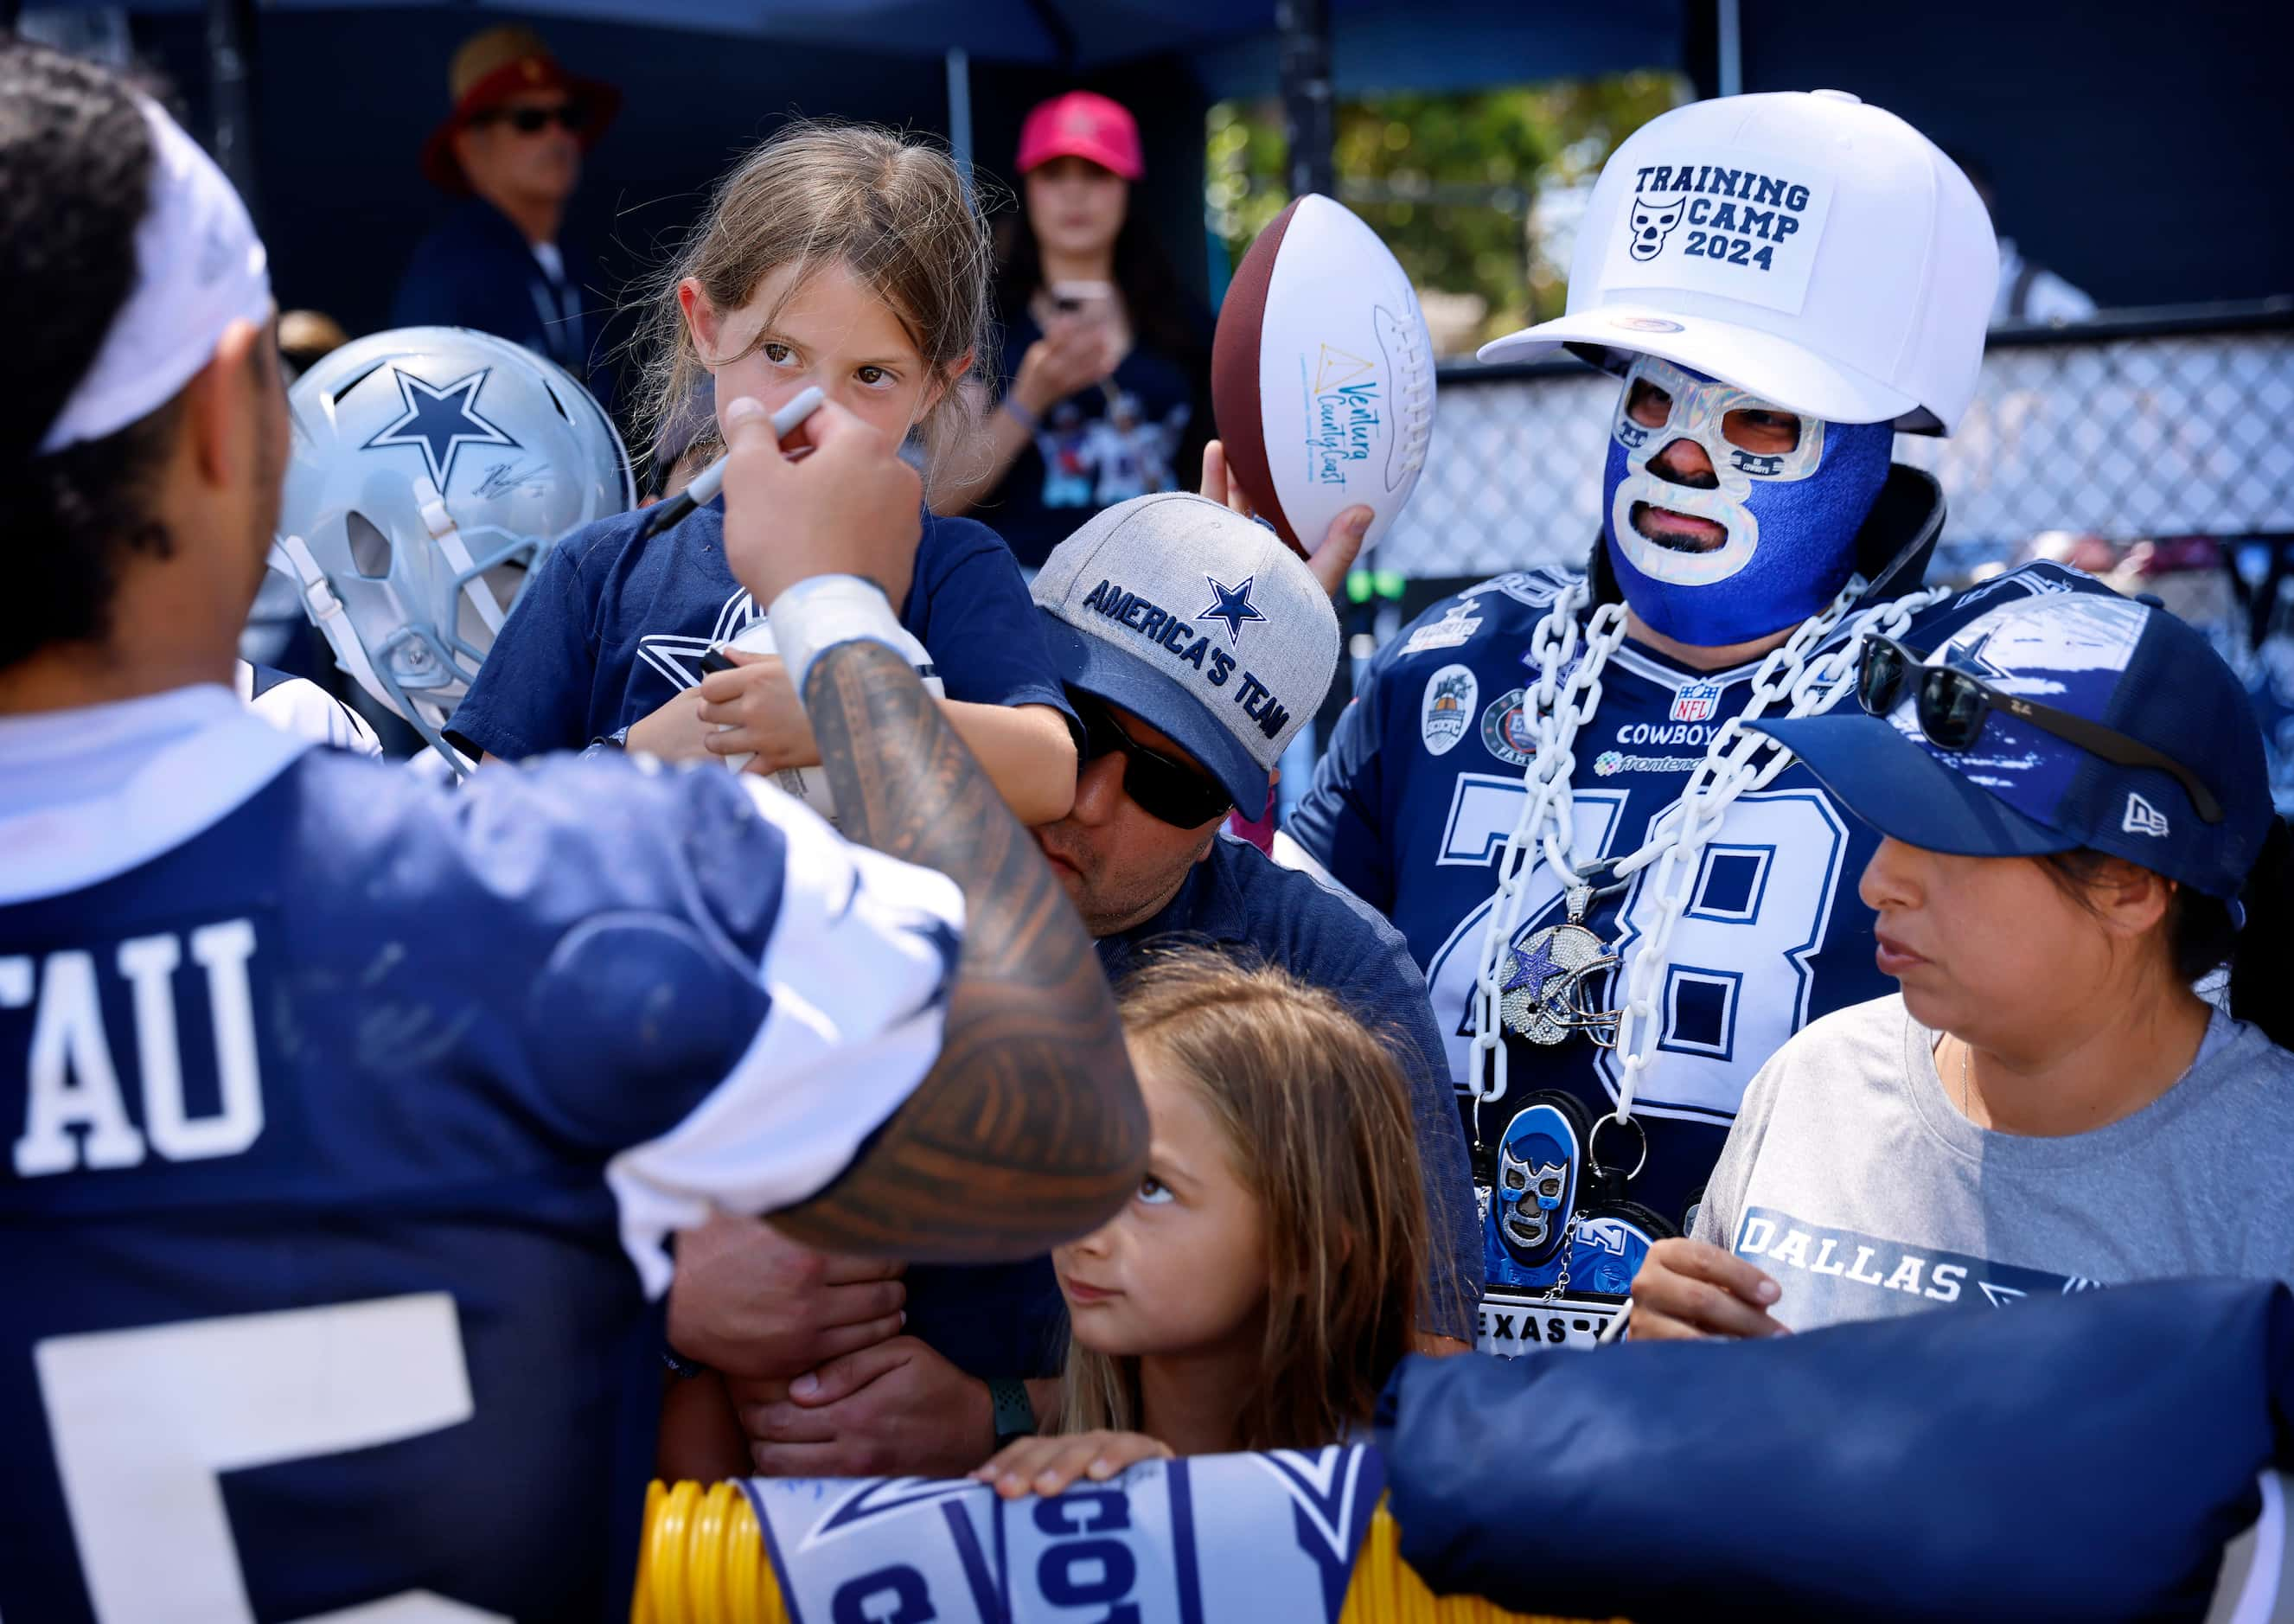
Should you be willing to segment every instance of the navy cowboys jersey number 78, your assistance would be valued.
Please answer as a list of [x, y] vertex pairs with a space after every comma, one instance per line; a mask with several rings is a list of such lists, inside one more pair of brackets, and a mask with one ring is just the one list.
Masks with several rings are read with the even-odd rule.
[[[1495, 888], [1497, 860], [1523, 811], [1536, 737], [1521, 707], [1538, 671], [1526, 658], [1533, 630], [1571, 577], [1545, 569], [1501, 575], [1433, 606], [1375, 657], [1286, 834], [1289, 847], [1391, 917], [1426, 973], [1482, 1182], [1499, 1186], [1486, 1224], [1486, 1271], [1498, 1293], [1484, 1309], [1483, 1346], [1500, 1352], [1591, 1339], [1614, 1311], [1651, 1234], [1684, 1225], [1751, 1078], [1768, 1057], [1810, 1019], [1895, 990], [1875, 965], [1871, 916], [1856, 888], [1879, 836], [1843, 811], [1798, 763], [1731, 805], [1720, 832], [1704, 849], [1656, 988], [1657, 1033], [1632, 1116], [1647, 1136], [1647, 1162], [1622, 1189], [1629, 1212], [1588, 1178], [1587, 1136], [1616, 1106], [1617, 1057], [1580, 1034], [1550, 1048], [1509, 1035], [1509, 1097], [1476, 1106], [1465, 1089], [1475, 983]], [[1745, 706], [1758, 664], [1697, 673], [1628, 640], [1603, 671], [1600, 704], [1574, 740], [1574, 853], [1581, 864], [1623, 856], [1645, 844], [1724, 723]], [[2004, 593], [2108, 590], [2078, 573], [2036, 562], [1921, 613], [1903, 641], [1924, 649]], [[1655, 910], [1646, 869], [1622, 893], [1598, 904], [1586, 922], [1630, 959]], [[1517, 943], [1566, 918], [1562, 883], [1539, 861], [1532, 874]], [[1639, 1139], [1601, 1129], [1602, 1160], [1631, 1165]], [[1539, 1217], [1550, 1209], [1558, 1226], [1579, 1220], [1557, 1259]], [[1534, 1186], [1554, 1200], [1566, 1185], [1572, 1207], [1539, 1208]], [[1590, 988], [1593, 1007], [1615, 1003], [1613, 984]]]

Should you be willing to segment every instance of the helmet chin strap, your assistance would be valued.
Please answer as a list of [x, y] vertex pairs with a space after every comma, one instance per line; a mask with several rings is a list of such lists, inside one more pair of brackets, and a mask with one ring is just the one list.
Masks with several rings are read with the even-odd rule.
[[362, 689], [398, 712], [399, 708], [388, 697], [388, 690], [376, 673], [339, 599], [336, 596], [305, 540], [295, 535], [281, 535], [275, 537], [269, 553], [270, 565], [296, 582], [306, 616], [323, 634], [341, 666]]
[[432, 717], [427, 705], [384, 681], [373, 666], [338, 597], [335, 594], [305, 542], [297, 535], [276, 535], [269, 553], [269, 564], [295, 581], [307, 617], [323, 634], [342, 669], [364, 690], [411, 726], [436, 750], [458, 778], [467, 776], [460, 756], [443, 738], [443, 716]]
[[425, 476], [417, 476], [412, 482], [418, 510], [441, 552], [463, 580], [463, 592], [486, 628], [490, 639], [500, 632], [504, 618], [500, 606], [477, 573], [470, 553], [437, 487]]

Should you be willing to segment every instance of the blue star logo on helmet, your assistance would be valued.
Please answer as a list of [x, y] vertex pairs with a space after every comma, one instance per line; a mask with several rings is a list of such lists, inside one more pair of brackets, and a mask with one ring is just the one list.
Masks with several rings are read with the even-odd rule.
[[1228, 630], [1231, 646], [1238, 644], [1241, 625], [1246, 622], [1265, 622], [1265, 616], [1250, 603], [1250, 594], [1255, 583], [1255, 576], [1248, 577], [1238, 586], [1230, 586], [1207, 575], [1205, 578], [1216, 596], [1210, 608], [1198, 612], [1198, 618], [1212, 618], [1224, 621]]
[[1533, 951], [1525, 945], [1517, 943], [1511, 951], [1514, 970], [1501, 990], [1508, 992], [1526, 988], [1534, 998], [1542, 999], [1546, 983], [1564, 970], [1553, 960], [1550, 936], [1540, 933]]
[[440, 388], [403, 369], [394, 365], [391, 370], [401, 393], [404, 412], [364, 444], [362, 451], [401, 445], [420, 448], [432, 482], [443, 493], [459, 449], [465, 445], [498, 445], [519, 449], [517, 442], [476, 412], [477, 397], [492, 369], [481, 369]]

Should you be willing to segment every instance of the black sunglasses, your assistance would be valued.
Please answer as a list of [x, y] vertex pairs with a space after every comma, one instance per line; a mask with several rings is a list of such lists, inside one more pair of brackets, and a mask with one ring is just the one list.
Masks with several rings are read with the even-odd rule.
[[566, 132], [577, 134], [586, 127], [590, 119], [589, 109], [578, 101], [553, 108], [528, 106], [487, 110], [469, 120], [474, 125], [505, 121], [521, 134], [533, 135], [542, 131], [554, 118]]
[[1113, 751], [1125, 756], [1123, 781], [1125, 792], [1143, 810], [1158, 820], [1180, 828], [1193, 829], [1229, 811], [1233, 800], [1223, 788], [1195, 769], [1139, 744], [1127, 733], [1107, 706], [1093, 695], [1071, 687], [1066, 691], [1085, 730], [1086, 741], [1078, 771]]
[[1888, 639], [1867, 635], [1859, 658], [1857, 696], [1867, 713], [1884, 718], [1901, 700], [1908, 684], [1913, 684], [1916, 716], [1924, 735], [1940, 748], [1957, 754], [1973, 747], [1994, 707], [2115, 764], [2166, 771], [2183, 786], [2202, 821], [2211, 825], [2223, 821], [2222, 805], [2209, 786], [2187, 767], [2141, 741], [2070, 713], [2004, 692], [1967, 672], [1951, 666], [1925, 665], [1918, 653]]

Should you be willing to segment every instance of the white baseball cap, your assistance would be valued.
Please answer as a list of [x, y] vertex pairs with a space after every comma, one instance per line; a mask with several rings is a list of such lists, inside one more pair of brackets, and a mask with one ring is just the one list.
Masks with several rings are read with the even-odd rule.
[[1651, 354], [1715, 377], [1797, 412], [1843, 423], [1891, 422], [1902, 430], [1948, 434], [1973, 398], [1998, 274], [1997, 242], [1987, 211], [1962, 170], [1908, 123], [1842, 90], [1751, 94], [1702, 102], [1666, 113], [1632, 134], [1605, 165], [1578, 231], [1565, 315], [1484, 346], [1483, 361], [1530, 361], [1565, 345], [1592, 363], [1622, 371], [1632, 354]]

